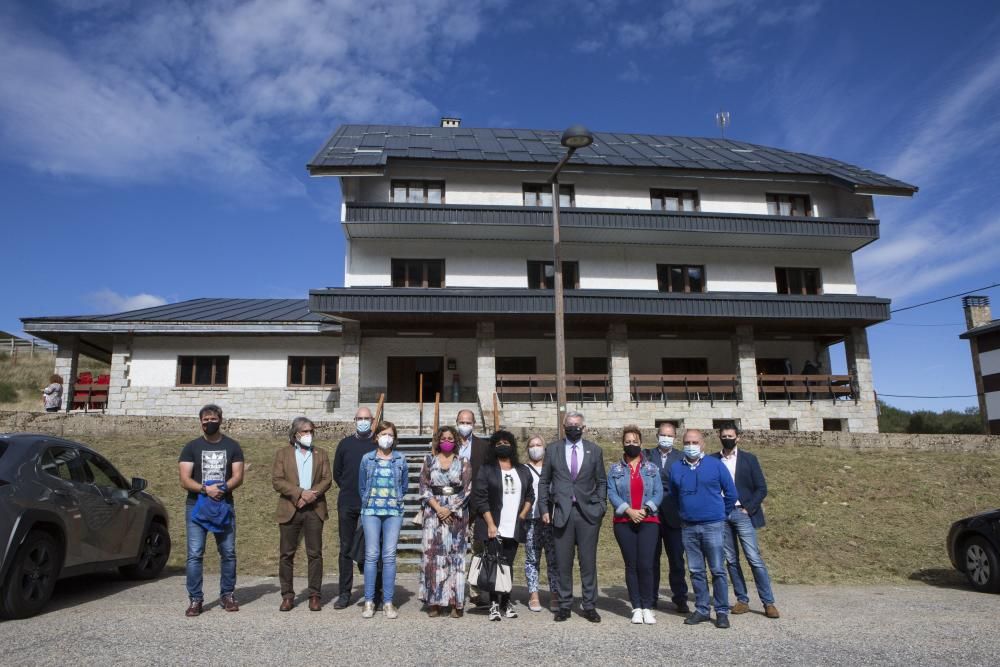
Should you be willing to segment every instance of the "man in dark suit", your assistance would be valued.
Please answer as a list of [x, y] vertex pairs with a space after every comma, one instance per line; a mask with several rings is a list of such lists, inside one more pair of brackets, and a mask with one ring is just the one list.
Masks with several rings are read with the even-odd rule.
[[[456, 415], [456, 426], [460, 440], [457, 444], [459, 457], [466, 459], [471, 467], [472, 480], [472, 487], [470, 491], [470, 499], [475, 492], [476, 481], [479, 470], [486, 458], [487, 451], [490, 445], [488, 440], [479, 437], [474, 434], [475, 422], [475, 416], [473, 410], [463, 409]], [[470, 502], [470, 515], [468, 523], [468, 534], [473, 554], [482, 554], [484, 547], [484, 542], [474, 539], [474, 527], [476, 523], [477, 513]], [[478, 589], [473, 583], [469, 582], [469, 594], [466, 598], [477, 606], [485, 606], [489, 604], [488, 596], [481, 595]]]
[[[354, 564], [350, 554], [361, 511], [361, 499], [359, 493], [359, 474], [360, 462], [364, 455], [376, 449], [376, 444], [372, 437], [373, 419], [370, 409], [366, 407], [360, 407], [356, 413], [355, 420], [356, 432], [340, 441], [336, 449], [333, 466], [333, 480], [339, 488], [337, 503], [339, 542], [340, 547], [338, 563], [339, 579], [338, 596], [334, 603], [334, 609], [346, 609], [350, 604], [351, 593], [353, 586], [353, 572]], [[381, 591], [380, 583], [376, 585], [376, 591]]]
[[713, 456], [721, 460], [733, 477], [738, 493], [739, 500], [727, 519], [724, 534], [725, 557], [737, 602], [731, 610], [732, 615], [749, 612], [749, 600], [746, 582], [739, 561], [739, 548], [743, 552], [751, 568], [759, 596], [764, 607], [766, 617], [775, 619], [780, 617], [774, 599], [768, 571], [760, 552], [755, 531], [766, 524], [762, 503], [767, 494], [766, 480], [758, 460], [752, 453], [738, 450], [739, 432], [734, 423], [726, 423], [718, 430], [723, 450]]
[[565, 438], [549, 444], [546, 449], [539, 485], [539, 509], [544, 523], [552, 525], [559, 575], [559, 609], [554, 617], [557, 622], [569, 620], [573, 596], [572, 572], [574, 556], [578, 554], [582, 592], [582, 614], [589, 622], [598, 623], [601, 619], [596, 609], [597, 583], [596, 563], [598, 538], [602, 519], [606, 511], [607, 481], [602, 451], [597, 444], [583, 439], [584, 417], [578, 412], [569, 412], [564, 419]]
[[[687, 602], [688, 596], [681, 520], [678, 511], [676, 498], [665, 492], [659, 508], [659, 518], [660, 540], [658, 541], [653, 575], [654, 590], [659, 594], [661, 553], [666, 550], [669, 569], [668, 577], [672, 600], [678, 613], [689, 614], [690, 610]], [[670, 466], [683, 458], [683, 453], [674, 445], [676, 427], [667, 421], [659, 426], [657, 437], [657, 447], [646, 450], [645, 459], [659, 468], [665, 489], [669, 481]]]

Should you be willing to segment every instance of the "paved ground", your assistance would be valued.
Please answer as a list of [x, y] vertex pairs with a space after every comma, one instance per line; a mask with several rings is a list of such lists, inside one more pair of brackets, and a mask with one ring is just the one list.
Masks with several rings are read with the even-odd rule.
[[227, 614], [212, 603], [200, 619], [186, 619], [183, 577], [175, 575], [139, 586], [107, 576], [62, 581], [47, 612], [30, 620], [0, 622], [0, 664], [22, 665], [159, 664], [292, 664], [323, 663], [460, 666], [482, 661], [491, 665], [611, 664], [620, 665], [705, 664], [852, 664], [995, 665], [1000, 659], [1000, 597], [920, 584], [872, 587], [778, 586], [776, 592], [783, 618], [775, 621], [754, 613], [732, 618], [732, 629], [722, 631], [707, 624], [686, 628], [678, 615], [660, 611], [657, 626], [630, 626], [622, 588], [605, 589], [600, 605], [604, 621], [596, 626], [575, 615], [568, 623], [555, 624], [549, 612], [532, 613], [520, 605], [521, 618], [493, 623], [477, 612], [460, 619], [427, 619], [415, 597], [416, 583], [411, 575], [401, 581], [399, 620], [361, 619], [360, 607], [311, 613], [303, 604], [287, 614], [277, 612], [280, 596], [275, 578], [242, 577], [237, 591], [242, 611]]

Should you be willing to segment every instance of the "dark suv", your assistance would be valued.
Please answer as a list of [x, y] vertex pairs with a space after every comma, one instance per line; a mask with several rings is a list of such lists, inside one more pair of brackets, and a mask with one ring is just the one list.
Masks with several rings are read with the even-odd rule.
[[171, 547], [165, 508], [159, 500], [145, 491], [146, 481], [137, 477], [127, 481], [105, 458], [82, 444], [51, 436], [34, 434], [0, 434], [0, 614], [9, 618], [24, 618], [38, 613], [49, 600], [57, 579], [116, 567], [128, 578], [145, 579], [155, 578], [165, 566]]

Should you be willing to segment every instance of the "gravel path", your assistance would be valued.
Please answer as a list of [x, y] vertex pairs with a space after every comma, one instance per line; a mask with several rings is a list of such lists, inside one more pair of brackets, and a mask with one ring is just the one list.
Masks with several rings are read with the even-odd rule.
[[[656, 626], [632, 626], [628, 621], [623, 588], [604, 589], [599, 603], [604, 621], [596, 626], [575, 615], [567, 623], [555, 624], [549, 612], [532, 613], [519, 604], [520, 618], [490, 624], [482, 613], [470, 612], [462, 619], [428, 619], [415, 598], [416, 582], [412, 575], [400, 579], [397, 597], [401, 618], [362, 620], [359, 606], [336, 612], [331, 605], [313, 614], [302, 604], [288, 614], [276, 611], [281, 598], [275, 578], [241, 577], [236, 595], [242, 606], [240, 613], [225, 613], [212, 601], [200, 619], [186, 619], [183, 576], [174, 575], [138, 586], [107, 575], [62, 581], [47, 611], [34, 619], [0, 622], [0, 664], [20, 665], [161, 664], [357, 664], [458, 666], [481, 662], [515, 667], [526, 664], [550, 665], [777, 664], [845, 665], [868, 664], [995, 665], [1000, 655], [1000, 596], [918, 584], [894, 586], [776, 586], [776, 593], [783, 618], [770, 621], [757, 612], [732, 618], [732, 629], [722, 631], [708, 624], [687, 628], [679, 615], [661, 611]], [[214, 587], [217, 575], [206, 576], [206, 591]], [[523, 588], [514, 592], [524, 601]]]

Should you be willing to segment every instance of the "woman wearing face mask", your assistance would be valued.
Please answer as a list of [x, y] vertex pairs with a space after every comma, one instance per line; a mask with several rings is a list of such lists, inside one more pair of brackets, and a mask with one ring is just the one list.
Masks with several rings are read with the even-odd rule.
[[362, 502], [361, 521], [365, 536], [364, 599], [363, 618], [374, 617], [375, 582], [380, 558], [382, 563], [382, 598], [385, 617], [389, 619], [397, 619], [398, 613], [392, 602], [393, 598], [396, 569], [396, 550], [403, 517], [403, 500], [409, 483], [406, 459], [394, 449], [397, 436], [396, 427], [390, 422], [383, 422], [374, 430], [378, 449], [363, 456], [359, 469], [359, 491]]
[[[486, 462], [480, 467], [474, 487], [473, 504], [478, 515], [475, 528], [475, 539], [482, 541], [499, 539], [501, 549], [508, 564], [513, 564], [518, 544], [525, 541], [526, 521], [535, 499], [532, 476], [525, 466], [518, 464], [517, 440], [512, 433], [500, 430], [493, 434], [486, 455]], [[490, 592], [490, 621], [500, 621], [502, 617], [517, 618], [517, 613], [508, 593]]]
[[644, 460], [641, 455], [641, 434], [637, 426], [628, 426], [622, 431], [623, 455], [621, 461], [612, 464], [607, 476], [608, 499], [614, 510], [614, 533], [625, 562], [627, 588], [633, 609], [631, 622], [635, 624], [656, 624], [653, 608], [656, 594], [653, 583], [653, 571], [659, 534], [658, 509], [663, 496], [663, 488], [659, 469], [656, 465]]
[[429, 618], [439, 616], [443, 608], [452, 607], [450, 614], [454, 619], [462, 616], [464, 604], [468, 513], [466, 507], [471, 485], [471, 467], [468, 461], [457, 455], [458, 437], [455, 429], [450, 426], [441, 426], [432, 442], [432, 453], [426, 457], [421, 471], [419, 486], [423, 518], [422, 551], [418, 598], [426, 605]]
[[[527, 523], [525, 542], [525, 573], [529, 595], [528, 608], [534, 612], [542, 612], [542, 607], [539, 600], [539, 564], [544, 551], [550, 594], [550, 608], [557, 608], [558, 598], [556, 587], [558, 580], [555, 551], [551, 525], [541, 522], [541, 513], [536, 502], [532, 507]], [[542, 468], [545, 446], [543, 439], [538, 435], [530, 437], [527, 444], [528, 463], [526, 467], [531, 475], [533, 490], [536, 500], [538, 496], [538, 486]]]

